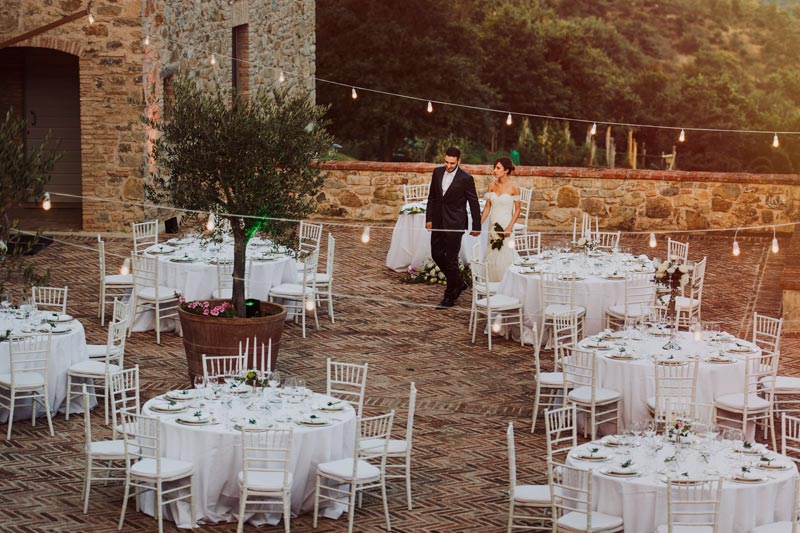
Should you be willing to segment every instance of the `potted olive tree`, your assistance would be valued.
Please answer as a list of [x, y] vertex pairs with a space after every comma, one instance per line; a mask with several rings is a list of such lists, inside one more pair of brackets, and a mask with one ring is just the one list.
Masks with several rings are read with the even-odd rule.
[[[247, 99], [239, 98], [230, 90], [207, 91], [190, 79], [182, 77], [174, 82], [174, 95], [165, 101], [163, 118], [145, 118], [146, 123], [159, 134], [153, 145], [154, 169], [146, 189], [149, 199], [158, 204], [209, 214], [229, 222], [234, 242], [232, 308], [216, 315], [185, 302], [181, 305], [180, 314], [191, 375], [201, 372], [200, 353], [237, 353], [239, 339], [256, 336], [260, 342], [272, 338], [274, 366], [286, 311], [280, 306], [262, 301], [256, 318], [246, 318], [245, 287], [246, 250], [249, 239], [258, 231], [263, 232], [277, 244], [294, 245], [298, 221], [315, 211], [314, 198], [324, 184], [320, 166], [316, 162], [326, 159], [332, 149], [333, 139], [325, 130], [324, 108], [314, 105], [307, 94], [292, 93], [287, 89], [273, 91], [261, 88]], [[219, 308], [222, 302], [210, 300], [208, 309]]]

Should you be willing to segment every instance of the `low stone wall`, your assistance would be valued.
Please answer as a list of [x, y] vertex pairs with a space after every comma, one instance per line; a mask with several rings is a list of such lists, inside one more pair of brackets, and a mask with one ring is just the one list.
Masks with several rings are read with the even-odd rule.
[[[585, 212], [598, 217], [601, 228], [636, 231], [685, 229], [732, 228], [793, 222], [800, 219], [800, 175], [760, 175], [756, 174], [540, 167], [517, 167], [513, 179], [519, 186], [533, 189], [529, 222], [530, 229], [553, 230], [570, 230], [573, 218]], [[428, 183], [435, 165], [426, 163], [390, 163], [351, 161], [334, 161], [323, 164], [327, 174], [323, 192], [318, 197], [320, 215], [342, 217], [355, 220], [395, 220], [403, 201], [403, 184]], [[464, 169], [474, 175], [479, 196], [485, 192], [493, 177], [490, 166], [463, 165]], [[792, 226], [777, 230], [791, 232]]]

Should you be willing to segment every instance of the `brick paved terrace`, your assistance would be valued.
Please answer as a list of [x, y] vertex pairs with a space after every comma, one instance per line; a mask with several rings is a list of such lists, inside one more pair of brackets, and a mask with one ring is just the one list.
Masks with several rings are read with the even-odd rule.
[[[398, 283], [401, 276], [383, 267], [391, 236], [390, 230], [373, 229], [371, 244], [361, 245], [357, 229], [329, 226], [337, 239], [336, 276], [336, 324], [321, 315], [320, 328], [303, 339], [298, 325], [286, 324], [278, 366], [283, 373], [302, 376], [314, 390], [324, 390], [326, 357], [370, 365], [365, 412], [373, 415], [395, 408], [400, 432], [405, 425], [409, 381], [415, 381], [419, 392], [415, 425], [413, 467], [414, 511], [406, 511], [401, 483], [390, 483], [389, 495], [393, 532], [504, 532], [508, 473], [504, 426], [512, 420], [516, 427], [518, 478], [521, 483], [545, 483], [543, 423], [535, 434], [529, 433], [533, 385], [533, 348], [498, 339], [491, 354], [482, 338], [473, 346], [467, 333], [469, 293], [462, 296], [457, 307], [446, 311], [433, 310], [441, 295], [441, 288]], [[40, 423], [33, 429], [29, 421], [15, 422], [13, 440], [0, 443], [0, 531], [93, 532], [116, 531], [122, 493], [120, 483], [94, 484], [89, 515], [81, 514], [83, 422], [79, 416], [66, 421], [60, 414], [55, 419], [56, 437], [49, 437]], [[749, 336], [753, 311], [780, 316], [780, 281], [785, 255], [769, 253], [771, 236], [738, 236], [743, 252], [737, 259], [731, 255], [731, 235], [690, 234], [690, 259], [709, 258], [702, 318], [721, 322], [724, 329], [738, 336]], [[37, 264], [52, 270], [51, 284], [70, 286], [69, 311], [84, 323], [88, 342], [103, 343], [106, 334], [96, 317], [97, 259], [94, 236], [67, 236], [33, 257]], [[126, 365], [140, 364], [144, 401], [171, 388], [187, 386], [186, 367], [181, 340], [174, 333], [162, 336], [163, 346], [156, 346], [154, 332], [134, 333], [127, 346]], [[355, 531], [383, 531], [383, 515], [379, 499], [365, 498], [363, 508], [355, 511]], [[781, 373], [799, 375], [800, 338], [783, 338]], [[346, 517], [337, 521], [323, 519], [314, 531], [310, 514], [292, 520], [292, 531], [346, 532]], [[156, 521], [129, 507], [124, 531], [156, 531]], [[627, 236], [621, 244], [636, 253], [651, 253], [644, 236]], [[130, 238], [108, 240], [108, 254], [129, 254]], [[92, 412], [95, 438], [109, 438], [110, 430], [102, 424], [102, 409]], [[206, 531], [235, 532], [236, 523], [201, 526]], [[663, 258], [667, 236], [661, 237], [658, 250]], [[553, 354], [543, 351], [545, 367], [549, 365]], [[119, 259], [109, 259], [110, 270], [121, 264]], [[166, 523], [166, 531], [177, 531], [172, 523]], [[262, 531], [283, 531], [279, 528], [263, 527]], [[788, 249], [788, 237], [780, 248]]]

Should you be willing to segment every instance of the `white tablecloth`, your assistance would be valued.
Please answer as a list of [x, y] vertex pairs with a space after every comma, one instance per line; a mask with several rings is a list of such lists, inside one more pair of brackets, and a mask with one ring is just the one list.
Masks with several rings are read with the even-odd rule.
[[[67, 372], [70, 366], [77, 363], [88, 359], [84, 328], [78, 320], [73, 320], [59, 325], [71, 327], [71, 332], [52, 335], [50, 355], [48, 362], [48, 393], [51, 415], [55, 415], [58, 410], [63, 408], [67, 393]], [[0, 373], [9, 373], [10, 369], [9, 342], [0, 342]], [[0, 332], [4, 333], [9, 329], [18, 331], [25, 321], [12, 319], [10, 314], [0, 318]], [[30, 419], [31, 412], [29, 400], [25, 400], [16, 402], [15, 409], [15, 420]], [[79, 396], [73, 400], [70, 411], [77, 413], [83, 412], [82, 401]], [[0, 408], [0, 422], [6, 422], [8, 418], [8, 410]], [[39, 416], [46, 416], [40, 407], [36, 409]], [[92, 405], [97, 404], [94, 399]]]
[[[233, 260], [233, 242], [224, 242], [220, 244], [207, 244], [203, 248], [198, 240], [186, 238], [175, 241], [171, 240], [161, 246], [166, 250], [175, 249], [173, 253], [163, 253], [153, 254], [159, 261], [159, 281], [160, 285], [175, 289], [187, 300], [198, 300], [211, 298], [213, 291], [218, 288], [217, 267], [213, 262], [218, 259]], [[296, 263], [293, 258], [285, 254], [272, 254], [268, 243], [253, 238], [248, 245], [247, 255], [252, 258], [252, 274], [248, 273], [250, 281], [246, 297], [266, 300], [271, 288], [282, 283], [296, 283]], [[154, 329], [154, 313], [150, 311], [138, 315], [133, 325], [133, 331], [146, 331]], [[175, 320], [169, 319], [162, 322], [162, 331], [171, 331], [175, 329]], [[193, 258], [193, 262], [176, 262], [185, 257]], [[177, 243], [172, 246], [169, 242]]]
[[[581, 445], [571, 453], [566, 462], [574, 467], [593, 470], [592, 488], [597, 511], [623, 517], [625, 532], [652, 533], [659, 525], [667, 523], [666, 476], [681, 477], [685, 471], [691, 478], [716, 478], [724, 476], [719, 518], [719, 532], [744, 533], [757, 526], [790, 519], [793, 508], [793, 477], [798, 470], [792, 461], [784, 456], [770, 455], [787, 466], [787, 470], [764, 470], [752, 467], [751, 474], [757, 477], [763, 477], [765, 481], [750, 484], [734, 482], [728, 476], [741, 473], [741, 464], [759, 463], [759, 455], [748, 455], [731, 452], [731, 443], [716, 442], [711, 447], [682, 445], [677, 461], [664, 461], [675, 455], [675, 446], [667, 441], [659, 451], [645, 438], [645, 444], [637, 447], [611, 447], [595, 444]], [[619, 465], [629, 459], [633, 460], [635, 469], [642, 474], [637, 477], [613, 477], [601, 471]], [[609, 457], [608, 461], [581, 461], [575, 454], [597, 447], [597, 454]], [[707, 456], [704, 460], [701, 451]]]
[[[392, 234], [392, 239], [385, 266], [395, 271], [402, 272], [419, 269], [424, 266], [426, 260], [431, 258], [430, 231], [425, 228], [425, 213], [418, 214], [400, 214]], [[461, 243], [460, 258], [464, 264], [468, 264], [472, 259], [472, 249], [475, 243], [480, 243], [480, 259], [484, 256], [488, 241], [487, 224], [483, 224], [481, 235], [473, 238], [466, 229]]]
[[[605, 312], [611, 305], [624, 305], [624, 273], [628, 271], [652, 271], [652, 263], [643, 256], [638, 260], [627, 254], [610, 254], [598, 252], [592, 257], [587, 257], [582, 253], [565, 253], [545, 252], [525, 260], [523, 264], [510, 266], [498, 289], [498, 293], [518, 298], [523, 303], [523, 340], [527, 343], [532, 343], [531, 327], [537, 323], [538, 331], [542, 330], [542, 316], [541, 273], [545, 272], [577, 274], [584, 277], [575, 282], [574, 304], [586, 308], [584, 335], [592, 335], [602, 330], [605, 326]], [[512, 327], [512, 334], [517, 338], [518, 332]]]
[[[709, 356], [731, 347], [730, 343], [720, 343], [694, 340], [690, 332], [677, 332], [676, 341], [680, 346], [681, 350], [662, 350], [663, 346], [669, 341], [669, 337], [656, 336], [636, 331], [625, 333], [624, 338], [604, 341], [614, 344], [615, 350], [601, 350], [597, 352], [597, 386], [622, 393], [622, 428], [628, 427], [631, 422], [648, 419], [647, 398], [655, 396], [655, 372], [654, 359], [671, 357], [678, 360], [693, 356], [700, 357], [697, 386], [697, 403], [711, 404], [721, 395], [743, 392], [745, 367], [744, 363], [738, 359], [739, 354], [731, 354], [736, 362], [725, 364], [705, 362]], [[627, 352], [640, 358], [632, 360], [608, 357], [617, 353], [620, 346], [624, 346]], [[753, 352], [745, 355], [754, 356], [761, 352], [756, 346], [738, 339], [740, 345], [752, 347]], [[585, 339], [578, 346], [591, 346], [594, 339]]]
[[[178, 415], [154, 412], [149, 409], [159, 399], [152, 399], [144, 405], [143, 413], [161, 418], [162, 451], [165, 457], [193, 462], [195, 469], [195, 506], [198, 521], [209, 523], [238, 521], [239, 499], [239, 487], [237, 476], [242, 469], [241, 433], [225, 421], [219, 402], [205, 401], [206, 408], [215, 412], [220, 423], [206, 426], [185, 426], [174, 421]], [[320, 427], [308, 427], [291, 423], [278, 425], [294, 428], [290, 471], [294, 474], [291, 505], [293, 516], [313, 511], [317, 464], [352, 457], [356, 427], [355, 412], [349, 405], [343, 410], [320, 415], [331, 417], [332, 425]], [[166, 508], [165, 517], [176, 522], [183, 529], [191, 526], [188, 501], [169, 504]], [[230, 417], [257, 417], [271, 420], [271, 415], [265, 410], [247, 410], [245, 406], [250, 400], [235, 400]], [[321, 503], [321, 516], [337, 519], [345, 509], [344, 505]], [[258, 525], [266, 522], [277, 524], [280, 514], [259, 514], [255, 516], [248, 513], [249, 524]], [[153, 515], [153, 500], [149, 496], [142, 505], [145, 512]], [[309, 405], [313, 406], [330, 398], [316, 394]], [[281, 404], [270, 404], [273, 410], [282, 410]]]

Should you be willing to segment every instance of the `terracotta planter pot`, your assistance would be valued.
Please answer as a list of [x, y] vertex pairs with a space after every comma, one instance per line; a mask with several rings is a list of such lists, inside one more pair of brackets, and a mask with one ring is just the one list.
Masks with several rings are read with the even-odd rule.
[[[272, 313], [268, 316], [249, 318], [223, 318], [192, 314], [178, 308], [183, 335], [183, 342], [188, 365], [189, 380], [192, 384], [196, 375], [203, 375], [202, 355], [239, 355], [239, 341], [245, 342], [249, 337], [251, 346], [247, 364], [247, 368], [255, 368], [259, 362], [253, 360], [252, 351], [253, 336], [259, 345], [268, 343], [268, 339], [272, 339], [271, 369], [275, 369], [286, 314], [286, 310], [283, 306], [261, 300], [260, 307], [262, 314]], [[226, 300], [208, 300], [211, 306], [221, 303]]]

